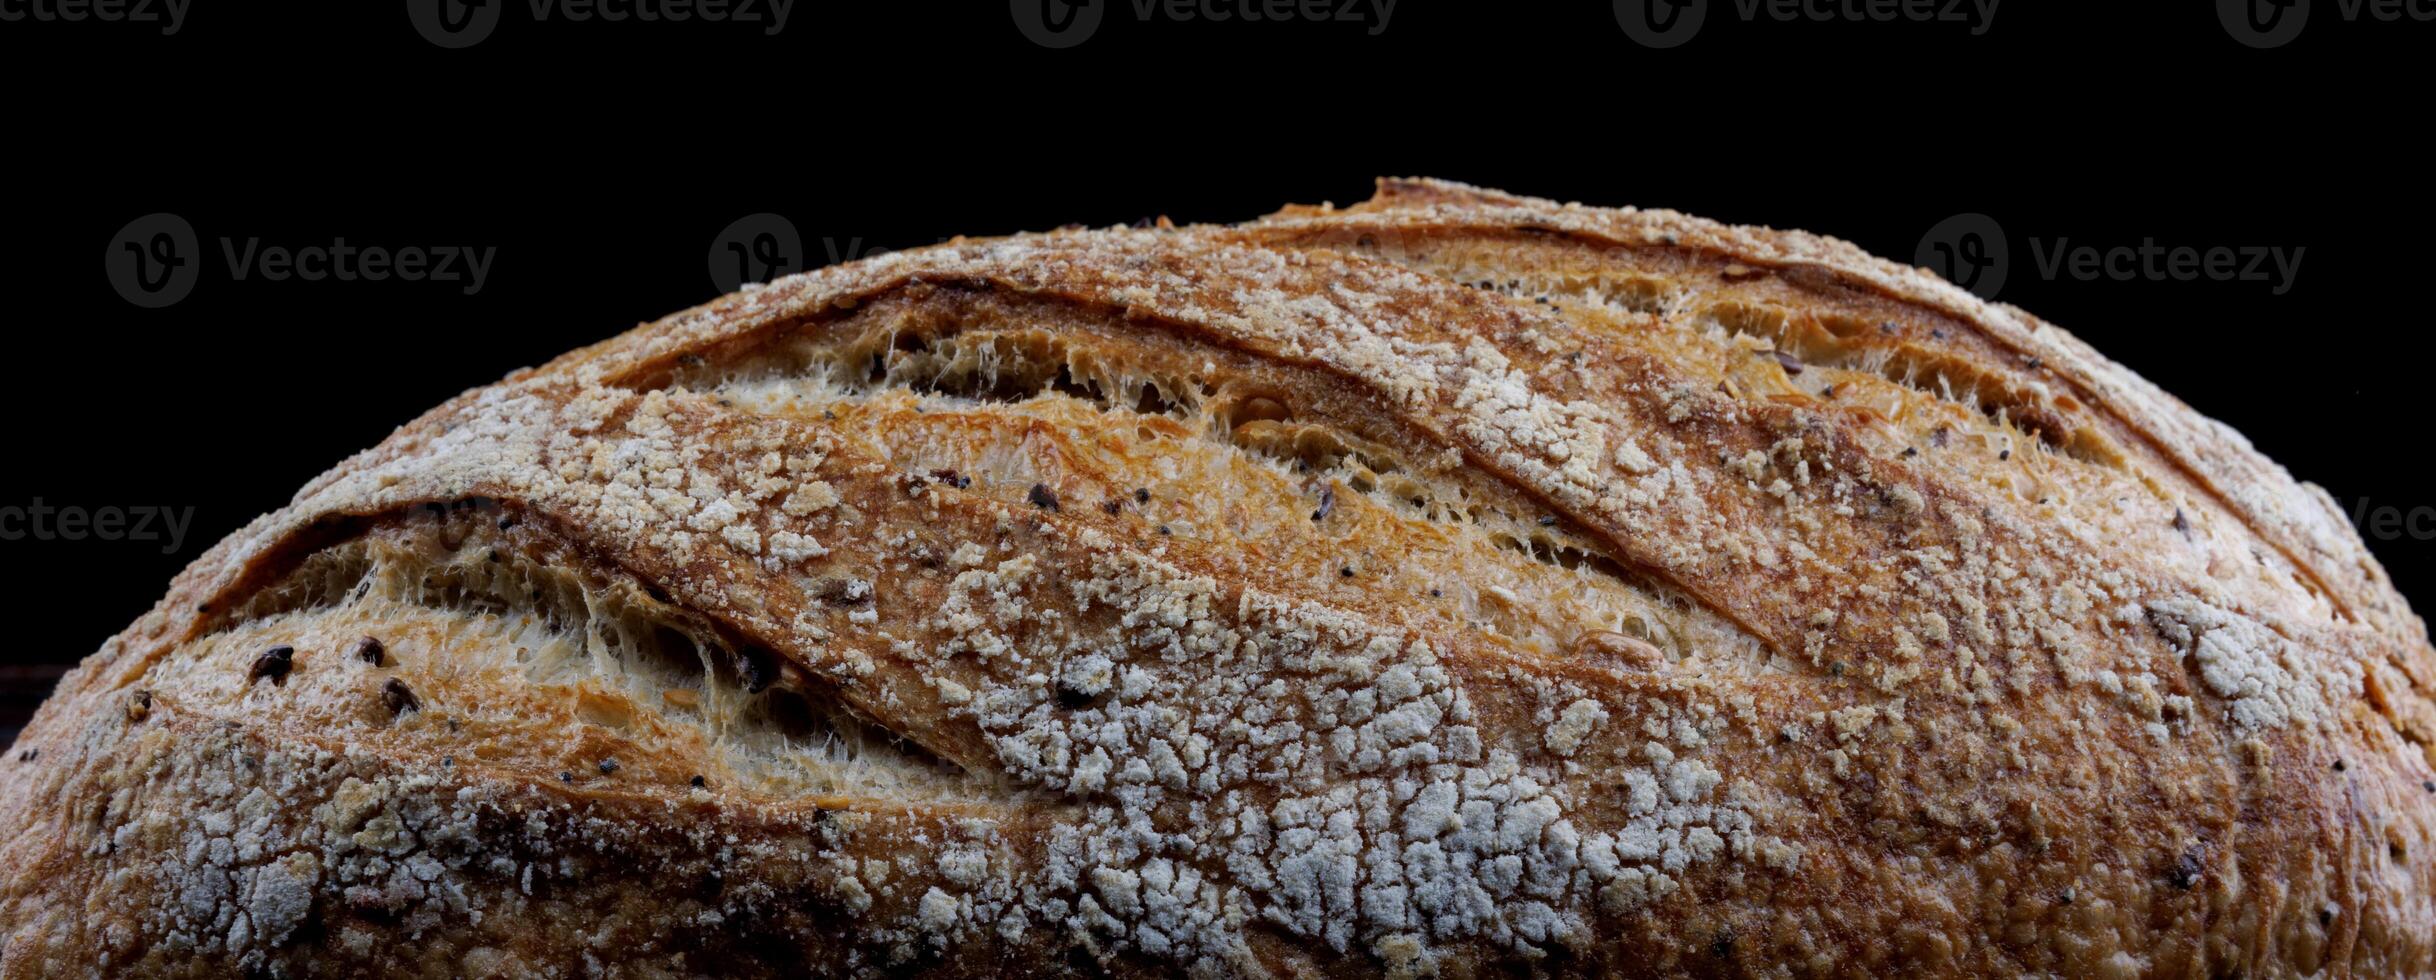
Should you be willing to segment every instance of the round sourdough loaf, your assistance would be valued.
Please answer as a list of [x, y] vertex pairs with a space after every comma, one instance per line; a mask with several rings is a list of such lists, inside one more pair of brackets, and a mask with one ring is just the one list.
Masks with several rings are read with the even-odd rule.
[[68, 676], [0, 768], [0, 973], [301, 976], [1712, 975], [2430, 976], [2436, 965], [2436, 665], [2424, 630], [2325, 494], [2058, 328], [1826, 238], [1531, 200], [1435, 181], [1389, 181], [1363, 206], [1291, 209], [1243, 226], [1076, 231], [946, 243], [754, 287], [461, 396], [327, 474], [196, 561], [158, 606]]

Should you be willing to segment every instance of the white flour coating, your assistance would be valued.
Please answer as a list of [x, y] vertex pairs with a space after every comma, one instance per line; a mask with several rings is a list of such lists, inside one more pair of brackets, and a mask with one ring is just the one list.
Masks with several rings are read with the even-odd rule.
[[[163, 605], [70, 679], [9, 770], [17, 865], [4, 905], [8, 975], [193, 962], [275, 973], [305, 953], [395, 965], [420, 952], [470, 974], [903, 973], [1065, 968], [1187, 975], [1816, 971], [2034, 975], [2424, 972], [2425, 852], [2425, 635], [2362, 553], [2281, 471], [2060, 332], [1823, 240], [1494, 197], [1360, 212], [1302, 211], [1238, 228], [1114, 230], [955, 243], [782, 280], [468, 395], [333, 472], [199, 562]], [[382, 534], [359, 587], [328, 540]], [[299, 550], [334, 586], [270, 586]], [[127, 896], [123, 909], [83, 907], [69, 893]]]

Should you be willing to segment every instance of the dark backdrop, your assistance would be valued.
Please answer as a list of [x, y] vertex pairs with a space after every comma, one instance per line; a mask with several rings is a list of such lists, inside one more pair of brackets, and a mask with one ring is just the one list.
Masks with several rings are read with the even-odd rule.
[[[722, 228], [752, 212], [789, 218], [810, 264], [943, 238], [1170, 215], [1179, 221], [1247, 219], [1287, 202], [1359, 201], [1375, 174], [1434, 174], [1559, 199], [1678, 208], [1726, 220], [1819, 230], [1907, 260], [1934, 226], [1961, 212], [1990, 215], [2012, 249], [2001, 297], [2058, 322], [2218, 418], [2370, 519], [2372, 545], [2410, 596], [2436, 597], [2429, 541], [2415, 430], [2428, 367], [2414, 291], [2431, 209], [2418, 152], [2423, 61], [2436, 24], [2349, 22], [2327, 1], [2291, 43], [2265, 50], [2238, 43], [2211, 2], [2002, 4], [1982, 34], [1963, 24], [1843, 19], [1855, 0], [1809, 0], [1836, 20], [1741, 19], [1734, 0], [1712, 0], [1698, 35], [1671, 50], [1634, 42], [1613, 5], [1398, 3], [1388, 21], [1213, 22], [1106, 0], [1089, 38], [1063, 50], [1034, 42], [1009, 4], [796, 3], [786, 24], [572, 21], [569, 7], [513, 0], [481, 43], [451, 51], [424, 39], [400, 0], [288, 5], [197, 0], [174, 35], [157, 22], [0, 20], [10, 184], [0, 245], [9, 301], [0, 505], [192, 509], [185, 541], [0, 540], [0, 591], [18, 607], [0, 658], [0, 743], [61, 670], [148, 607], [179, 567], [319, 472], [455, 392], [715, 294], [707, 257]], [[233, 280], [221, 239], [276, 244], [495, 248], [485, 284]], [[2291, 283], [2045, 278], [2034, 253], [2057, 244], [2305, 249]], [[158, 211], [179, 214], [199, 236], [198, 281], [178, 304], [140, 309], [114, 288], [104, 261], [129, 221]], [[0, 0], [7, 12], [75, 0]]]

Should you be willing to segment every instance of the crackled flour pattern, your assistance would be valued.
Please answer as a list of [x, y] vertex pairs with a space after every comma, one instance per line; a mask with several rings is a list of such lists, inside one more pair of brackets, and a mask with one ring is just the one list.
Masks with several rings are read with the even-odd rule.
[[[1244, 924], [1259, 920], [1343, 950], [1365, 947], [1395, 971], [1426, 970], [1439, 943], [1477, 938], [1524, 953], [1588, 941], [1591, 903], [1618, 913], [1669, 894], [1684, 867], [1755, 851], [1751, 814], [1722, 800], [1720, 773], [1654, 742], [1645, 768], [1620, 763], [1629, 822], [1619, 827], [1578, 826], [1563, 776], [1507, 748], [1485, 747], [1470, 697], [1427, 642], [1382, 632], [1353, 616], [1244, 589], [1230, 617], [1218, 586], [1096, 539], [1092, 575], [1063, 585], [1077, 611], [1113, 610], [1111, 629], [1041, 641], [1063, 616], [1024, 598], [1040, 570], [1028, 555], [960, 573], [936, 625], [953, 640], [934, 655], [996, 663], [1019, 682], [959, 695], [1013, 775], [1086, 800], [1084, 819], [1057, 828], [1029, 917], [941, 903], [941, 919], [1020, 932], [1024, 917], [1059, 925], [1087, 942], [1178, 958], [1213, 973], [1245, 956]], [[1607, 713], [1593, 701], [1576, 700], [1565, 710], [1561, 748], [1569, 754]]]
[[[279, 974], [437, 960], [463, 973], [1334, 975], [1705, 973], [2000, 975], [2427, 974], [2436, 719], [2424, 631], [2352, 540], [2276, 530], [2302, 497], [2286, 476], [2050, 329], [1814, 240], [1423, 186], [1427, 210], [1322, 211], [1237, 229], [1106, 230], [959, 242], [798, 276], [685, 313], [458, 399], [324, 477], [196, 563], [160, 606], [68, 679], [8, 766], [0, 813], [27, 827], [0, 868], [0, 973], [187, 961]], [[357, 533], [395, 590], [312, 592], [279, 584], [295, 561], [335, 567]], [[549, 565], [571, 597], [449, 590], [445, 582], [525, 581], [519, 563]], [[552, 617], [563, 605], [633, 641], [611, 653]], [[565, 643], [536, 670], [504, 623]], [[358, 627], [388, 632], [367, 660], [345, 653]], [[1634, 303], [1596, 296], [1648, 278]]]
[[[1015, 881], [970, 845], [943, 852], [940, 874], [961, 890], [929, 889], [899, 928], [943, 943], [982, 929], [1012, 940], [1039, 926], [1065, 930], [1092, 948], [1137, 950], [1219, 974], [1251, 971], [1244, 929], [1256, 921], [1345, 950], [1367, 950], [1395, 969], [1425, 971], [1442, 943], [1476, 939], [1524, 953], [1587, 942], [1597, 910], [1620, 914], [1671, 893], [1687, 866], [1754, 854], [1761, 843], [1748, 810], [1724, 801], [1719, 771], [1658, 741], [1618, 750], [1623, 826], [1579, 826], [1564, 774], [1514, 748], [1484, 746], [1470, 698], [1428, 642], [1380, 631], [1360, 617], [1244, 589], [1231, 609], [1218, 586], [1092, 535], [1090, 575], [1051, 585], [1033, 555], [986, 563], [979, 548], [958, 549], [959, 572], [928, 630], [951, 640], [933, 649], [898, 644], [907, 660], [970, 658], [1006, 682], [974, 690], [940, 672], [931, 676], [945, 703], [977, 722], [1007, 774], [1080, 801], [1081, 818], [1054, 829], [1046, 864]], [[711, 461], [671, 423], [688, 413], [670, 394], [596, 391], [557, 411], [556, 425], [470, 420], [433, 446], [454, 480], [583, 508], [595, 524], [683, 555], [721, 546], [783, 568], [790, 552], [823, 553], [806, 528], [754, 522], [822, 511], [836, 493], [814, 476], [820, 457], [749, 443], [740, 474]], [[1548, 737], [1550, 752], [1571, 756], [1610, 714], [1597, 700], [1572, 698]], [[486, 414], [495, 420], [546, 409], [546, 402], [507, 398]], [[1115, 613], [1110, 629], [1078, 632], [1070, 621], [1097, 608]], [[827, 631], [799, 619], [800, 648], [820, 648]], [[356, 478], [379, 486], [395, 479], [377, 469]], [[1064, 590], [1053, 602], [1033, 598], [1042, 587]], [[854, 892], [877, 885], [841, 874]], [[562, 432], [537, 445], [525, 433]]]

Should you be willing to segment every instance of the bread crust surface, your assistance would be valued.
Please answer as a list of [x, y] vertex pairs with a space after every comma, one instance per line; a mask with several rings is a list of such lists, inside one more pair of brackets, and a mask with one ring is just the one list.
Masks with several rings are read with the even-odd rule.
[[1086, 230], [958, 241], [785, 278], [658, 321], [452, 400], [326, 474], [198, 559], [157, 606], [69, 674], [0, 767], [0, 976], [389, 973], [438, 976], [929, 975], [2436, 975], [2436, 662], [2423, 627], [2325, 493], [2059, 328], [1834, 240], [1647, 211], [1563, 205], [1438, 181], [1388, 180], [1361, 206], [1292, 208], [1245, 225]]

